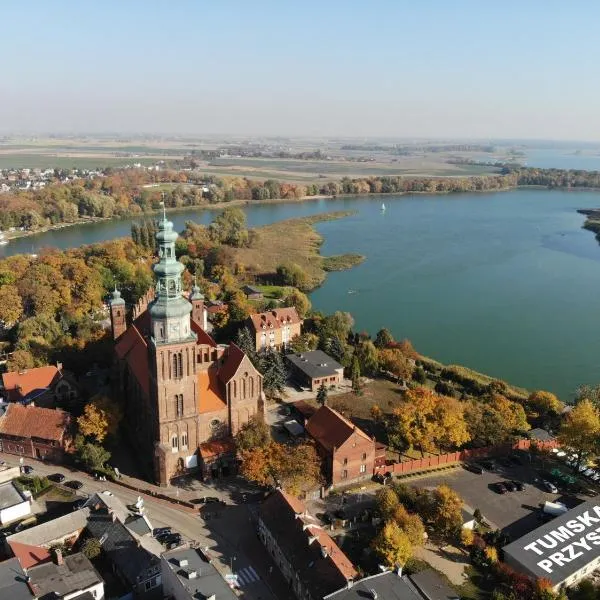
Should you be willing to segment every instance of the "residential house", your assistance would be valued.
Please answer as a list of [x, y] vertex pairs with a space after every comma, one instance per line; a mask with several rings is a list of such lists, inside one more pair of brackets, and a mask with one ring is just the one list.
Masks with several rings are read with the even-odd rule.
[[64, 556], [57, 548], [54, 552], [54, 561], [46, 562], [32, 567], [27, 570], [29, 585], [35, 596], [41, 600], [48, 598], [59, 600], [87, 600], [91, 598], [95, 600], [101, 600], [105, 599], [104, 588], [104, 581], [86, 556], [82, 552]]
[[309, 514], [304, 504], [298, 499], [280, 490], [275, 490], [262, 504], [259, 510], [258, 529], [259, 537], [274, 560], [296, 596], [299, 600], [320, 600], [325, 596], [351, 583], [358, 574], [352, 563], [322, 527], [318, 519]]
[[441, 577], [439, 573], [432, 569], [427, 569], [410, 575], [409, 580], [424, 600], [459, 600], [460, 595], [448, 585], [445, 579]]
[[20, 491], [12, 481], [0, 484], [0, 524], [3, 525], [27, 516], [31, 514], [31, 505], [30, 498]]
[[344, 485], [364, 479], [371, 478], [373, 474], [376, 454], [376, 441], [335, 410], [327, 406], [322, 406], [317, 411], [306, 423], [305, 427], [307, 432], [316, 442], [318, 451], [324, 462], [324, 470], [329, 483], [334, 486]]
[[382, 600], [424, 600], [422, 598], [408, 580], [395, 572], [386, 571], [359, 580], [353, 583], [353, 585], [345, 587], [325, 596], [324, 600], [376, 600], [380, 598]]
[[36, 459], [47, 459], [53, 462], [62, 462], [66, 451], [71, 443], [70, 431], [71, 419], [68, 413], [59, 409], [48, 409], [30, 405], [26, 406], [16, 403], [0, 404], [0, 451]]
[[173, 600], [192, 600], [214, 598], [221, 600], [236, 600], [236, 595], [218, 571], [201, 551], [191, 548], [173, 550], [163, 554], [161, 558], [161, 571], [164, 596]]
[[18, 402], [24, 404], [34, 403], [38, 406], [49, 408], [57, 406], [70, 406], [78, 399], [78, 389], [73, 377], [62, 369], [62, 364], [58, 362], [57, 366], [51, 365], [19, 371], [9, 372], [2, 374], [2, 387], [1, 394], [8, 402]]
[[291, 368], [291, 374], [295, 381], [301, 386], [316, 392], [322, 383], [327, 388], [340, 385], [343, 380], [343, 366], [321, 350], [316, 350], [300, 353], [287, 355], [286, 359]]
[[34, 600], [34, 596], [27, 582], [27, 576], [22, 566], [17, 558], [12, 558], [0, 562], [0, 598], [14, 600]]
[[287, 347], [293, 338], [300, 335], [303, 322], [294, 307], [284, 307], [250, 315], [248, 319], [248, 326], [255, 341], [255, 347], [257, 351], [264, 350], [268, 348], [275, 349], [279, 349]]
[[248, 300], [262, 300], [264, 296], [262, 290], [256, 287], [248, 285], [244, 285], [242, 290]]

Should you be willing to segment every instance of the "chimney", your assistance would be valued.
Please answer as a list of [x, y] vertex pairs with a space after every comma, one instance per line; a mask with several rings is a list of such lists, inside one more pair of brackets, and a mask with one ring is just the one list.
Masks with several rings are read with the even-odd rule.
[[54, 551], [54, 556], [56, 565], [60, 566], [64, 564], [64, 561], [61, 549], [59, 548], [55, 548]]

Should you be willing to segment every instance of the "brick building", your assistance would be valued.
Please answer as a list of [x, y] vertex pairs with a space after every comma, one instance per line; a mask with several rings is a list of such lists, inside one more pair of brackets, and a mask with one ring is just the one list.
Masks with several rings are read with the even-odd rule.
[[314, 350], [305, 352], [287, 355], [286, 360], [290, 366], [292, 377], [296, 380], [299, 385], [312, 391], [316, 392], [322, 383], [327, 388], [334, 386], [339, 386], [343, 380], [343, 366], [321, 350]]
[[196, 285], [187, 299], [183, 294], [181, 275], [185, 267], [175, 258], [175, 242], [178, 236], [165, 216], [159, 224], [157, 236], [159, 260], [153, 267], [156, 278], [156, 292], [147, 296], [135, 308], [131, 325], [127, 325], [125, 303], [116, 289], [110, 302], [111, 319], [119, 377], [118, 389], [125, 407], [125, 413], [133, 441], [137, 444], [142, 458], [152, 462], [155, 480], [161, 485], [167, 485], [172, 477], [201, 467], [200, 447], [203, 443], [232, 436], [255, 414], [264, 410], [262, 377], [245, 354], [234, 344], [218, 345], [206, 331], [206, 310], [203, 297]]
[[0, 451], [25, 457], [50, 460], [54, 462], [61, 462], [71, 441], [70, 432], [70, 414], [58, 409], [48, 409], [30, 405], [26, 406], [16, 403], [0, 404]]
[[9, 372], [2, 374], [2, 396], [9, 402], [19, 402], [25, 404], [34, 402], [37, 406], [52, 408], [58, 404], [63, 406], [72, 404], [78, 398], [78, 389], [72, 377], [63, 371], [62, 364], [58, 363], [56, 366], [52, 365], [18, 371]]
[[307, 421], [305, 427], [307, 432], [316, 442], [318, 451], [324, 462], [325, 475], [331, 485], [337, 486], [372, 477], [374, 470], [376, 451], [376, 442], [350, 421], [334, 410], [327, 406], [322, 406]]
[[294, 337], [300, 335], [303, 322], [294, 307], [287, 307], [275, 309], [261, 313], [251, 314], [248, 320], [248, 325], [255, 342], [255, 347], [257, 351], [272, 348], [280, 349], [287, 346]]
[[359, 575], [350, 560], [325, 531], [318, 519], [310, 515], [302, 501], [280, 490], [275, 490], [262, 504], [259, 511], [258, 530], [259, 537], [274, 560], [293, 592], [299, 600], [321, 600], [325, 596], [350, 584]]

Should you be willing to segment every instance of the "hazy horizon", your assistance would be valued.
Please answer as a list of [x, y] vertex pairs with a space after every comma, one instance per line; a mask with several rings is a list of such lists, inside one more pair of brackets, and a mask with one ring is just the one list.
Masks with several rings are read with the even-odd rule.
[[111, 0], [92, 5], [65, 0], [51, 3], [35, 0], [26, 3], [9, 0], [3, 4], [4, 29], [0, 44], [6, 62], [0, 82], [0, 132], [28, 135], [53, 132], [69, 135], [276, 137], [441, 140], [504, 140], [600, 142], [599, 80], [593, 76], [600, 45], [594, 29], [600, 15], [600, 6], [577, 0], [567, 4], [535, 0], [525, 3], [510, 0], [495, 6], [469, 0], [453, 3], [441, 1], [304, 2], [295, 6], [271, 1], [251, 3], [235, 1], [214, 4], [185, 0], [168, 5], [153, 0], [122, 3]]

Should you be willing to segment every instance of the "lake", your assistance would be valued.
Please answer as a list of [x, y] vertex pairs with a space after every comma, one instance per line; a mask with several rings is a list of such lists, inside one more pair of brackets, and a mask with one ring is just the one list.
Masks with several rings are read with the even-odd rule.
[[[375, 333], [380, 327], [388, 327], [397, 338], [409, 337], [418, 351], [444, 362], [461, 364], [531, 389], [548, 389], [567, 399], [578, 384], [600, 382], [600, 326], [595, 319], [600, 293], [600, 248], [592, 233], [581, 229], [584, 218], [575, 209], [600, 207], [600, 193], [535, 190], [515, 190], [509, 192], [439, 196], [383, 197], [388, 210], [381, 212], [382, 198], [370, 197], [327, 199], [294, 204], [264, 204], [245, 208], [251, 227], [287, 218], [334, 210], [356, 210], [356, 216], [317, 225], [325, 240], [322, 250], [324, 255], [355, 252], [368, 256], [366, 262], [350, 271], [329, 274], [324, 285], [310, 296], [314, 307], [322, 311], [347, 310], [355, 317], [357, 329]], [[71, 247], [130, 234], [130, 220], [76, 226], [16, 240], [0, 249], [1, 253], [31, 252], [45, 246]], [[214, 211], [193, 209], [168, 214], [180, 231], [187, 219], [208, 223], [214, 216]]]

